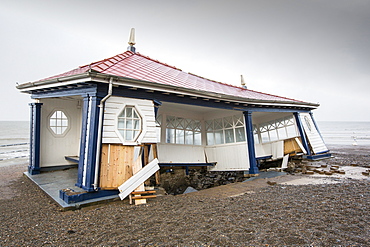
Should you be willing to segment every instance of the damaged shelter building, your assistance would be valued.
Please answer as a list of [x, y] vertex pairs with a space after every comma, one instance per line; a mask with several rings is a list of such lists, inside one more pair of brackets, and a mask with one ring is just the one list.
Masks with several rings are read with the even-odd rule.
[[186, 171], [193, 167], [201, 167], [210, 171], [242, 171], [246, 174], [257, 175], [259, 171], [258, 163], [262, 160], [273, 160], [280, 159], [287, 155], [301, 155], [309, 160], [331, 156], [324, 142], [311, 112], [320, 105], [263, 93], [207, 79], [181, 70], [138, 53], [132, 43], [127, 51], [112, 57], [85, 65], [64, 73], [41, 80], [18, 85], [17, 89], [30, 95], [34, 102], [30, 104], [30, 160], [27, 175], [32, 178], [59, 170], [66, 172], [74, 182], [73, 186], [80, 189], [79, 193], [70, 193], [63, 187], [57, 188], [61, 200], [68, 204], [121, 193], [123, 199], [136, 190], [145, 195], [143, 186], [138, 189], [146, 179], [159, 173], [161, 168], [180, 167]]

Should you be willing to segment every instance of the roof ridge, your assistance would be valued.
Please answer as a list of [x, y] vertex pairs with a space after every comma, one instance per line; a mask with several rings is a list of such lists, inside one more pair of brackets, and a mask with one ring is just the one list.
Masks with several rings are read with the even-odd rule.
[[[111, 61], [111, 59], [118, 57], [123, 54], [124, 58], [119, 58], [117, 62], [112, 62], [113, 64], [109, 66], [107, 66], [107, 68], [101, 70], [100, 72], [102, 72], [106, 70], [120, 62], [125, 59], [135, 54], [136, 53], [134, 53], [130, 51], [125, 51], [125, 52], [115, 55], [111, 57], [94, 62], [81, 66], [79, 66], [79, 68], [83, 68], [88, 66], [90, 67], [94, 66], [98, 66], [98, 65], [102, 64], [107, 61]], [[127, 55], [129, 56], [126, 56]]]
[[152, 58], [148, 56], [142, 54], [138, 52], [135, 53], [135, 54], [147, 59], [148, 59], [155, 62], [171, 68], [174, 69], [175, 69], [183, 72], [185, 72], [180, 69], [176, 67], [162, 62], [158, 60]]

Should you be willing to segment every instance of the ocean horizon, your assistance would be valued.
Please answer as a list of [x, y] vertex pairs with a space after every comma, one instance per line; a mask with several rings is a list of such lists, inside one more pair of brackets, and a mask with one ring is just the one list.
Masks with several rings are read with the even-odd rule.
[[[28, 162], [29, 148], [29, 121], [0, 121], [0, 165], [5, 163], [7, 164], [11, 163], [18, 164]], [[361, 146], [366, 145], [370, 145], [370, 121], [316, 121], [325, 143], [328, 145], [346, 145], [351, 146], [356, 145]]]

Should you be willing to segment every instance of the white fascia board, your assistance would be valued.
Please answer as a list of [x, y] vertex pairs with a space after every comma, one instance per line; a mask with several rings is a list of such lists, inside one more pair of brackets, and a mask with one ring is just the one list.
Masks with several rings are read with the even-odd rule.
[[126, 181], [120, 186], [118, 188], [120, 192], [119, 195], [122, 201], [124, 199], [132, 192], [149, 178], [157, 171], [160, 169], [157, 158], [155, 158], [155, 159], [145, 166], [135, 174]]

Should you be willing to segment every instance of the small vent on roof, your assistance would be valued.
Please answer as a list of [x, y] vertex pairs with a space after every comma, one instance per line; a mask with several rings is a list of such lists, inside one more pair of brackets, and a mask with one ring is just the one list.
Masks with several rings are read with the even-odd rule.
[[247, 89], [247, 87], [244, 80], [243, 75], [241, 75], [241, 84], [242, 88]]
[[136, 50], [134, 46], [136, 44], [135, 39], [135, 29], [133, 28], [131, 28], [131, 30], [128, 45], [129, 43], [129, 48], [128, 46], [127, 50], [135, 53]]

